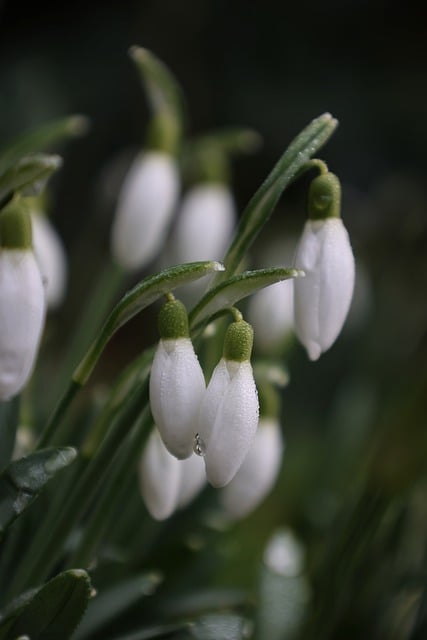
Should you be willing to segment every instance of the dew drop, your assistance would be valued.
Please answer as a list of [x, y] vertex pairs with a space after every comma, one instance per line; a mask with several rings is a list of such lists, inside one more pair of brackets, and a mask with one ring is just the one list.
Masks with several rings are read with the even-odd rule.
[[194, 441], [193, 449], [194, 453], [198, 455], [199, 456], [204, 456], [206, 452], [206, 447], [204, 442], [198, 433], [196, 433]]

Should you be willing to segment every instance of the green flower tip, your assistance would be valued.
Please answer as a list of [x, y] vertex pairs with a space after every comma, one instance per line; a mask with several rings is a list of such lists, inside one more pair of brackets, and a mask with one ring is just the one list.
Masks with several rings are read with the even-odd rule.
[[78, 114], [69, 118], [68, 125], [68, 131], [71, 135], [76, 136], [82, 136], [89, 132], [90, 126], [90, 120], [87, 116]]
[[243, 320], [239, 320], [230, 324], [225, 334], [223, 355], [226, 360], [241, 362], [250, 360], [253, 343], [253, 330], [250, 324]]
[[31, 219], [28, 211], [22, 200], [13, 199], [0, 213], [0, 247], [10, 249], [32, 249], [32, 234]]
[[149, 150], [160, 151], [173, 155], [177, 154], [181, 137], [181, 127], [177, 120], [167, 109], [158, 112], [153, 116], [148, 126], [146, 145]]
[[160, 311], [158, 321], [159, 332], [162, 339], [169, 339], [188, 338], [189, 336], [188, 316], [187, 311], [183, 303], [178, 300], [174, 299], [167, 302]]
[[340, 182], [337, 176], [329, 172], [327, 172], [315, 178], [310, 185], [308, 197], [308, 214], [309, 218], [314, 220], [319, 219], [324, 219], [334, 217], [340, 217], [341, 201], [341, 189]]

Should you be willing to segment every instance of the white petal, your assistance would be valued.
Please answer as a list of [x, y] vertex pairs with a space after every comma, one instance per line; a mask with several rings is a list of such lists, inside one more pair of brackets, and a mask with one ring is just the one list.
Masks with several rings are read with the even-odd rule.
[[176, 509], [181, 470], [180, 462], [168, 452], [163, 443], [158, 431], [154, 429], [148, 440], [140, 460], [139, 470], [140, 488], [142, 496], [149, 512], [157, 520], [167, 519]]
[[178, 496], [178, 507], [182, 508], [189, 504], [203, 488], [205, 486], [206, 482], [205, 466], [203, 460], [200, 456], [193, 454], [188, 458], [179, 462], [181, 469], [181, 473]]
[[199, 411], [198, 426], [197, 430], [203, 442], [205, 447], [209, 445], [220, 403], [225, 395], [230, 383], [230, 376], [225, 359], [221, 358], [219, 362], [214, 369], [208, 386], [203, 396]]
[[353, 293], [355, 268], [354, 259], [347, 231], [340, 218], [331, 218], [320, 221], [308, 221], [305, 226], [295, 259], [295, 266], [305, 271], [305, 278], [299, 278], [294, 283], [295, 327], [297, 335], [308, 351], [310, 359], [315, 360], [332, 345], [342, 328], [349, 309]]
[[[209, 410], [216, 396], [217, 409], [213, 425], [209, 424], [213, 418], [207, 413], [207, 425], [203, 425], [205, 417], [204, 411], [205, 405], [202, 405], [199, 424], [199, 431], [205, 443], [206, 449], [205, 458], [206, 472], [209, 482], [215, 487], [220, 487], [226, 485], [236, 473], [245, 458], [254, 438], [258, 422], [258, 415], [259, 409], [258, 398], [251, 365], [248, 361], [238, 363], [226, 361], [227, 370], [230, 376], [230, 381], [225, 391], [220, 396], [221, 384], [215, 383], [214, 392], [207, 390], [206, 394], [209, 398], [210, 392], [214, 396], [206, 405]], [[204, 437], [206, 426], [211, 431]]]
[[159, 152], [148, 152], [137, 157], [131, 167], [120, 192], [115, 218], [112, 228], [112, 253], [116, 261], [125, 269], [137, 269], [142, 267], [152, 259], [159, 251], [165, 239], [179, 192], [179, 177], [176, 162], [172, 156]]
[[166, 446], [173, 455], [179, 458], [185, 458], [191, 455], [194, 441], [194, 436], [197, 430], [197, 420], [199, 408], [205, 389], [205, 382], [203, 373], [190, 339], [186, 338], [182, 338], [175, 340], [160, 340], [153, 361], [150, 380], [150, 400], [152, 413], [161, 435]]
[[230, 241], [236, 219], [236, 214], [233, 200], [229, 188], [221, 184], [206, 183], [198, 185], [190, 189], [184, 197], [178, 216], [177, 223], [171, 240], [172, 250], [176, 263], [204, 260], [217, 260], [221, 259]]
[[31, 217], [32, 221], [33, 245], [35, 254], [42, 276], [43, 282], [45, 287], [47, 304], [49, 308], [57, 308], [63, 300], [65, 294], [67, 275], [67, 260], [63, 244], [55, 229], [46, 217], [42, 213], [34, 212]]
[[264, 288], [257, 292], [251, 297], [248, 308], [248, 318], [254, 329], [254, 341], [256, 346], [265, 351], [270, 351], [279, 347], [289, 332], [294, 328], [293, 279], [285, 280]]
[[283, 452], [283, 441], [280, 426], [277, 420], [265, 418], [261, 418], [258, 427], [253, 443], [242, 465], [232, 480], [222, 491], [220, 497], [221, 502], [228, 515], [234, 518], [242, 518], [258, 506], [274, 485], [281, 464]]
[[0, 252], [0, 400], [5, 400], [19, 393], [25, 385], [32, 372], [37, 353], [45, 318], [45, 296], [39, 268], [32, 251], [3, 249]]

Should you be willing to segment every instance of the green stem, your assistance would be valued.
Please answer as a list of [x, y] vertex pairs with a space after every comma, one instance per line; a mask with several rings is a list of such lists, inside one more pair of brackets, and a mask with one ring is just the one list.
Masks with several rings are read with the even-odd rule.
[[103, 493], [98, 499], [95, 506], [95, 511], [91, 513], [90, 520], [87, 524], [82, 538], [76, 550], [67, 563], [68, 568], [79, 567], [88, 567], [98, 544], [104, 533], [110, 517], [120, 500], [123, 490], [123, 480], [129, 471], [136, 466], [144, 442], [148, 434], [149, 427], [153, 424], [150, 411], [147, 407], [136, 421], [124, 447], [120, 452], [118, 460], [108, 479], [106, 486], [102, 488]]
[[265, 181], [252, 198], [246, 208], [239, 224], [233, 241], [223, 261], [226, 268], [224, 272], [218, 273], [211, 283], [212, 288], [235, 273], [243, 257], [248, 250], [259, 233], [268, 220], [282, 193], [299, 174], [304, 166], [310, 159], [325, 143], [335, 130], [337, 122], [330, 114], [326, 113], [312, 121], [293, 141], [281, 157]]
[[67, 499], [66, 509], [62, 511], [45, 537], [41, 541], [38, 536], [25, 554], [10, 586], [11, 595], [15, 595], [24, 589], [38, 584], [47, 578], [57, 563], [63, 551], [63, 545], [77, 520], [83, 515], [109, 469], [110, 464], [134, 420], [141, 410], [146, 400], [148, 381], [147, 377], [145, 384], [134, 390], [126, 406], [113, 422], [107, 435], [97, 452], [96, 456], [92, 459]]
[[37, 444], [37, 449], [41, 449], [51, 444], [52, 439], [57, 430], [60, 423], [64, 415], [67, 411], [75, 397], [81, 388], [80, 384], [72, 380], [71, 380], [61, 399], [58, 403], [51, 417], [47, 423], [41, 435]]
[[87, 350], [93, 339], [99, 332], [102, 323], [116, 301], [117, 295], [123, 285], [125, 273], [117, 266], [110, 261], [98, 277], [83, 308], [83, 313], [79, 320], [79, 323], [67, 347], [67, 351], [58, 375], [58, 385], [55, 387], [56, 391], [66, 384], [83, 353]]

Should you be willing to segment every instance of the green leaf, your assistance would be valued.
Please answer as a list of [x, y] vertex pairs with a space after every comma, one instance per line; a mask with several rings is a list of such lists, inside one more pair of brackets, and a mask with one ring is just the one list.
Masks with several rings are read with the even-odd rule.
[[76, 137], [85, 134], [88, 128], [89, 121], [85, 116], [79, 115], [73, 115], [67, 117], [61, 118], [36, 127], [27, 131], [15, 138], [0, 149], [0, 172], [3, 172], [25, 156], [44, 150], [49, 149], [57, 143], [68, 138]]
[[68, 447], [43, 449], [9, 464], [0, 475], [0, 536], [5, 530], [38, 496], [46, 484], [50, 480], [62, 469], [70, 464], [76, 457], [75, 449]]
[[168, 67], [151, 52], [147, 49], [135, 45], [130, 48], [129, 53], [136, 65], [140, 73], [147, 95], [150, 105], [154, 113], [164, 112], [174, 119], [176, 123], [182, 128], [184, 120], [185, 106], [185, 100], [181, 87]]
[[214, 261], [183, 264], [166, 269], [157, 274], [146, 278], [139, 283], [121, 299], [111, 312], [98, 336], [73, 374], [73, 380], [80, 385], [85, 384], [103, 351], [106, 345], [115, 332], [133, 317], [160, 297], [170, 292], [176, 288], [214, 272], [222, 269], [222, 265]]
[[0, 472], [10, 462], [14, 448], [19, 417], [20, 399], [19, 395], [8, 401], [0, 403]]
[[76, 569], [61, 573], [39, 589], [33, 590], [16, 599], [0, 617], [0, 640], [14, 640], [21, 635], [27, 635], [33, 640], [52, 640], [57, 637], [63, 640], [70, 638], [83, 616], [92, 593], [92, 588], [88, 574], [82, 570]]
[[99, 629], [105, 627], [122, 614], [129, 608], [139, 602], [147, 596], [152, 595], [161, 581], [161, 576], [156, 573], [144, 573], [146, 574], [137, 575], [116, 584], [112, 587], [104, 590], [90, 602], [84, 619], [73, 640], [82, 640], [85, 638], [90, 638], [92, 633]]
[[302, 171], [308, 161], [325, 143], [334, 131], [338, 123], [329, 113], [325, 113], [311, 122], [293, 141], [281, 157], [265, 181], [254, 195], [247, 206], [239, 224], [233, 241], [223, 261], [226, 268], [225, 273], [217, 275], [214, 284], [229, 277], [235, 272], [243, 257], [264, 225], [268, 220], [282, 193], [286, 188]]
[[219, 284], [215, 287], [209, 290], [190, 313], [190, 323], [194, 327], [210, 317], [218, 313], [224, 309], [231, 307], [241, 299], [250, 295], [262, 288], [290, 278], [304, 276], [303, 271], [291, 268], [273, 267], [265, 269], [244, 272], [229, 279]]
[[46, 182], [53, 173], [61, 167], [62, 160], [59, 156], [43, 154], [34, 154], [20, 159], [16, 164], [5, 171], [0, 177], [0, 203], [5, 204], [10, 200], [14, 193], [19, 192], [25, 195], [37, 195], [43, 189]]

